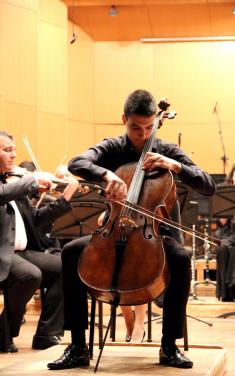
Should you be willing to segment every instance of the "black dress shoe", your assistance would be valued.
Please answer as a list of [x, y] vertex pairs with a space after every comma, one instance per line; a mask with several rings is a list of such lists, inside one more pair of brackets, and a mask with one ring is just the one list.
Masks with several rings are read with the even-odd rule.
[[32, 343], [32, 348], [35, 349], [40, 349], [38, 350], [46, 349], [48, 348], [59, 344], [59, 341], [58, 336], [48, 336], [34, 335]]
[[47, 367], [51, 370], [57, 370], [73, 368], [87, 366], [91, 365], [90, 364], [90, 357], [89, 352], [87, 347], [81, 348], [76, 345], [70, 344], [65, 350], [61, 357], [56, 360], [53, 362], [47, 364]]
[[126, 334], [125, 338], [125, 342], [130, 342], [131, 340], [131, 335]]
[[18, 352], [18, 348], [16, 346], [13, 341], [13, 339], [11, 339], [10, 342], [9, 346], [6, 350], [4, 347], [2, 343], [0, 343], [0, 352], [10, 353], [14, 353]]
[[193, 362], [185, 356], [183, 352], [176, 346], [171, 346], [173, 347], [161, 347], [159, 353], [159, 361], [160, 365], [165, 365], [173, 367], [182, 368], [192, 368], [193, 366]]

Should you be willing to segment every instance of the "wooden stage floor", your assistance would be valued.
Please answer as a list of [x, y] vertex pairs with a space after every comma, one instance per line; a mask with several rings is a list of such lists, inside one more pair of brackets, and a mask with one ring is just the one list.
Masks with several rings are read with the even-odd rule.
[[[152, 337], [155, 343], [139, 345], [117, 346], [106, 345], [104, 349], [97, 374], [101, 376], [104, 375], [153, 375], [166, 376], [170, 375], [197, 376], [235, 376], [235, 343], [234, 339], [235, 329], [235, 315], [225, 319], [216, 317], [220, 314], [230, 311], [235, 311], [235, 303], [222, 303], [211, 297], [204, 297], [203, 300], [189, 302], [188, 307], [188, 313], [213, 324], [211, 327], [188, 316], [189, 347], [189, 351], [185, 354], [194, 361], [194, 365], [193, 369], [185, 370], [167, 367], [159, 366], [158, 361], [158, 353], [161, 335], [161, 323], [157, 322], [153, 322], [153, 330]], [[62, 375], [93, 374], [95, 365], [99, 350], [97, 346], [95, 346], [94, 358], [91, 362], [91, 366], [84, 369], [76, 369], [57, 371], [51, 371], [46, 368], [47, 363], [54, 360], [61, 355], [66, 344], [70, 340], [69, 333], [65, 332], [62, 344], [43, 351], [31, 350], [32, 337], [35, 331], [38, 315], [38, 308], [31, 304], [27, 310], [26, 319], [26, 324], [22, 325], [20, 336], [14, 340], [20, 351], [15, 354], [0, 354], [0, 375], [5, 376], [27, 376], [35, 374], [39, 376], [44, 375]], [[118, 315], [117, 320], [116, 340], [122, 342], [125, 336], [125, 330], [123, 318]], [[104, 315], [104, 323], [106, 324], [108, 320], [108, 315]], [[154, 306], [153, 310], [157, 312], [159, 310]], [[177, 344], [182, 345], [182, 340]]]

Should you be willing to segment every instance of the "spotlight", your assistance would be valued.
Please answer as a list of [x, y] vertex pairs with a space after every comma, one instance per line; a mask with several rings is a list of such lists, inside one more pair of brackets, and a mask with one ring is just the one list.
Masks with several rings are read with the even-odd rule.
[[235, 15], [235, 7], [233, 7], [232, 10], [233, 15]]
[[118, 16], [118, 12], [115, 6], [113, 5], [112, 5], [109, 10], [108, 15], [114, 17], [114, 16]]

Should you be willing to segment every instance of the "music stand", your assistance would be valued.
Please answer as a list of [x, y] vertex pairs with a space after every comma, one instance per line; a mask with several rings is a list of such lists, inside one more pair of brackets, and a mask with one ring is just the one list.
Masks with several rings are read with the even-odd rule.
[[235, 213], [235, 186], [233, 185], [227, 185], [221, 186], [223, 185], [219, 186], [218, 185], [214, 195], [210, 197], [209, 201], [210, 213], [210, 219], [213, 218], [226, 218], [233, 217]]
[[60, 239], [64, 239], [68, 238], [70, 239], [79, 237], [91, 234], [98, 228], [98, 219], [101, 213], [108, 209], [108, 204], [105, 200], [105, 197], [101, 196], [96, 188], [95, 184], [83, 182], [89, 187], [89, 192], [85, 193], [77, 192], [72, 198], [70, 202], [72, 206], [72, 210], [64, 215], [56, 219], [53, 225], [51, 230], [50, 237], [55, 237]]
[[[187, 186], [181, 182], [176, 182], [177, 189], [177, 193], [180, 205], [181, 220], [183, 225], [187, 227], [194, 228], [195, 224], [197, 220], [198, 212], [198, 202], [194, 200], [194, 195], [195, 191], [194, 191], [188, 186]], [[196, 284], [195, 279], [195, 262], [196, 258], [195, 249], [195, 245], [193, 243], [192, 251], [192, 282], [191, 280], [192, 287], [192, 291], [193, 299], [197, 300], [195, 289]], [[191, 315], [186, 315], [189, 317], [206, 324], [211, 327], [213, 324], [204, 320], [203, 320]], [[202, 195], [204, 201], [206, 197]]]

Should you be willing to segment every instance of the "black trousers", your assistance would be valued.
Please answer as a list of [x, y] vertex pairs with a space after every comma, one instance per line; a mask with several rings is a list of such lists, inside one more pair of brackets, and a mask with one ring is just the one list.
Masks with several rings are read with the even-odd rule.
[[[189, 252], [184, 249], [182, 245], [172, 238], [165, 238], [164, 242], [164, 246], [170, 272], [170, 282], [165, 292], [163, 307], [163, 324], [162, 331], [164, 336], [173, 339], [182, 338], [186, 312], [186, 306], [190, 290], [191, 272], [191, 262]], [[64, 292], [64, 316], [65, 318], [64, 329], [79, 333], [88, 328], [88, 316], [87, 293], [87, 289], [79, 277], [77, 270], [78, 261], [81, 253], [91, 238], [90, 236], [86, 236], [67, 243], [63, 248], [62, 257], [63, 286]]]
[[[11, 333], [11, 337], [15, 337], [19, 335], [20, 328], [23, 316], [25, 312], [26, 305], [33, 295], [36, 289], [42, 286], [45, 287], [45, 300], [41, 312], [36, 331], [37, 335], [63, 335], [63, 305], [61, 253], [55, 254], [50, 254], [29, 250], [20, 252], [16, 252], [13, 257], [9, 275], [6, 281], [4, 282], [7, 287], [8, 297], [9, 318], [8, 319]], [[3, 319], [4, 310], [0, 316], [0, 337], [1, 335]]]

